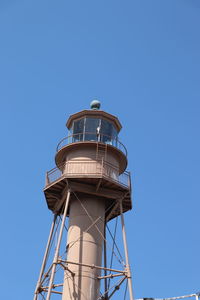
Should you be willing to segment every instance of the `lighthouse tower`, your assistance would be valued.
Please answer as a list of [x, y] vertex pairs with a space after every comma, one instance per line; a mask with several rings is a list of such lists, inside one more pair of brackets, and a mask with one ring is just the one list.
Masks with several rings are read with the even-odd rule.
[[[56, 167], [47, 173], [44, 192], [48, 208], [53, 212], [53, 220], [41, 269], [33, 300], [44, 299], [48, 300], [58, 298], [64, 300], [87, 300], [110, 299], [126, 279], [129, 290], [129, 299], [133, 300], [132, 286], [123, 213], [132, 208], [131, 195], [131, 184], [130, 173], [126, 171], [127, 165], [127, 151], [125, 147], [119, 140], [118, 135], [122, 127], [118, 118], [100, 109], [100, 102], [95, 100], [91, 102], [91, 109], [81, 111], [70, 116], [66, 124], [69, 135], [61, 140], [57, 146], [55, 158]], [[123, 240], [125, 261], [122, 269], [114, 269], [106, 264], [109, 250], [106, 246], [107, 239], [106, 232], [107, 225], [119, 216], [121, 223], [121, 231]], [[110, 288], [110, 281], [114, 278], [120, 278], [117, 284]], [[56, 279], [58, 270], [62, 270], [62, 274]], [[66, 240], [63, 236], [66, 229], [67, 235]], [[64, 254], [60, 252], [64, 244]], [[52, 242], [56, 242], [52, 251]], [[104, 292], [99, 291], [104, 285]]]

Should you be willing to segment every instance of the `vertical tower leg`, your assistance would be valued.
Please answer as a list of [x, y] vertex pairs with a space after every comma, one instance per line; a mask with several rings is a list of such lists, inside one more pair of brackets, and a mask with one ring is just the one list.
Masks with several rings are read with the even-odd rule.
[[39, 290], [38, 292], [38, 290], [40, 286], [42, 277], [43, 275], [47, 260], [48, 254], [49, 254], [50, 246], [54, 230], [56, 222], [57, 216], [58, 215], [54, 215], [53, 220], [51, 227], [49, 236], [45, 252], [41, 268], [38, 280], [35, 291], [34, 298], [33, 300], [37, 300]]
[[122, 231], [124, 247], [125, 255], [126, 265], [128, 276], [128, 284], [129, 290], [130, 300], [132, 300], [134, 299], [133, 294], [132, 284], [131, 273], [129, 262], [128, 252], [127, 241], [125, 227], [123, 212], [122, 201], [120, 201], [120, 207], [121, 219]]
[[51, 274], [49, 284], [48, 291], [47, 295], [46, 300], [49, 300], [51, 295], [52, 285], [53, 287], [53, 282], [55, 274], [56, 266], [58, 261], [59, 253], [60, 246], [63, 232], [64, 227], [69, 203], [70, 195], [70, 190], [68, 190], [65, 205], [62, 221], [59, 234], [58, 240], [55, 252]]
[[[106, 223], [105, 221], [104, 228], [104, 268], [107, 268], [107, 254], [106, 239]], [[108, 300], [108, 291], [107, 293], [108, 287], [108, 282], [106, 277], [107, 275], [107, 271], [108, 270], [104, 269], [104, 275], [105, 277], [104, 282], [105, 298], [104, 296], [105, 300]]]

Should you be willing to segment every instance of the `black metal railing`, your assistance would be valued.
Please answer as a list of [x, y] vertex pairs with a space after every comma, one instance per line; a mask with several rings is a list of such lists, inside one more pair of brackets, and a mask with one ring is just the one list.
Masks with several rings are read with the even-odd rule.
[[114, 138], [104, 134], [99, 134], [92, 132], [93, 133], [88, 132], [90, 133], [80, 133], [71, 135], [64, 138], [60, 141], [56, 149], [57, 152], [64, 147], [70, 144], [80, 142], [101, 142], [112, 146], [117, 148], [119, 150], [126, 156], [127, 156], [127, 151], [125, 146], [120, 142], [118, 138]]

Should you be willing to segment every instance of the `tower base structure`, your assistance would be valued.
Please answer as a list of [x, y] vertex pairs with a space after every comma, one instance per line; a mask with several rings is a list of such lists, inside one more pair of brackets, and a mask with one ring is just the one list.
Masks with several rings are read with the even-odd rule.
[[[60, 214], [54, 214], [49, 236], [43, 261], [34, 296], [34, 300], [39, 300], [43, 299], [48, 300], [52, 299], [73, 300], [91, 300], [110, 299], [119, 290], [127, 295], [128, 299], [133, 300], [132, 281], [129, 263], [123, 212], [123, 199], [127, 197], [128, 191], [111, 203], [111, 207], [105, 208], [105, 197], [95, 198], [94, 195], [77, 192], [73, 181], [68, 180], [66, 189], [62, 199], [64, 199]], [[120, 211], [121, 229], [124, 254], [124, 259], [117, 243], [117, 227], [118, 217], [107, 223], [107, 222], [116, 210]], [[56, 243], [55, 249], [53, 252], [52, 245]], [[104, 265], [102, 265], [102, 252]], [[110, 229], [108, 223], [112, 223]], [[127, 287], [129, 291], [129, 296], [128, 298]], [[121, 285], [125, 287], [120, 289]]]

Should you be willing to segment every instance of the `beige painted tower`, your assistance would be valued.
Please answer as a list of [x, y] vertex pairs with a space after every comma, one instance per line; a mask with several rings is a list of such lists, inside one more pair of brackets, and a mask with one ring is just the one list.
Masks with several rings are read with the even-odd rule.
[[[100, 101], [94, 100], [91, 104], [91, 109], [81, 111], [70, 116], [66, 125], [70, 133], [58, 144], [55, 157], [56, 167], [48, 172], [46, 178], [46, 185], [44, 191], [48, 207], [53, 212], [54, 216], [40, 274], [35, 291], [34, 300], [41, 298], [48, 300], [52, 297], [58, 296], [61, 300], [86, 300], [109, 299], [127, 278], [130, 299], [133, 300], [131, 277], [129, 264], [123, 213], [132, 208], [131, 197], [131, 186], [130, 173], [126, 171], [127, 163], [127, 152], [125, 146], [118, 140], [118, 135], [122, 127], [117, 117], [100, 110]], [[123, 270], [113, 269], [106, 265], [106, 227], [109, 221], [117, 217], [119, 215], [121, 219], [125, 258], [125, 264]], [[108, 280], [119, 276], [121, 280], [113, 290], [108, 288]], [[64, 271], [61, 283], [55, 283], [56, 272], [59, 267]], [[68, 216], [68, 225], [67, 240], [64, 240], [63, 233], [66, 226], [65, 222]], [[55, 251], [50, 256], [52, 241], [57, 235]], [[61, 256], [60, 249], [63, 242], [65, 246], [65, 254]], [[104, 293], [100, 293], [102, 279], [105, 287]], [[48, 257], [53, 257], [48, 267]], [[102, 264], [102, 253], [104, 262]]]

